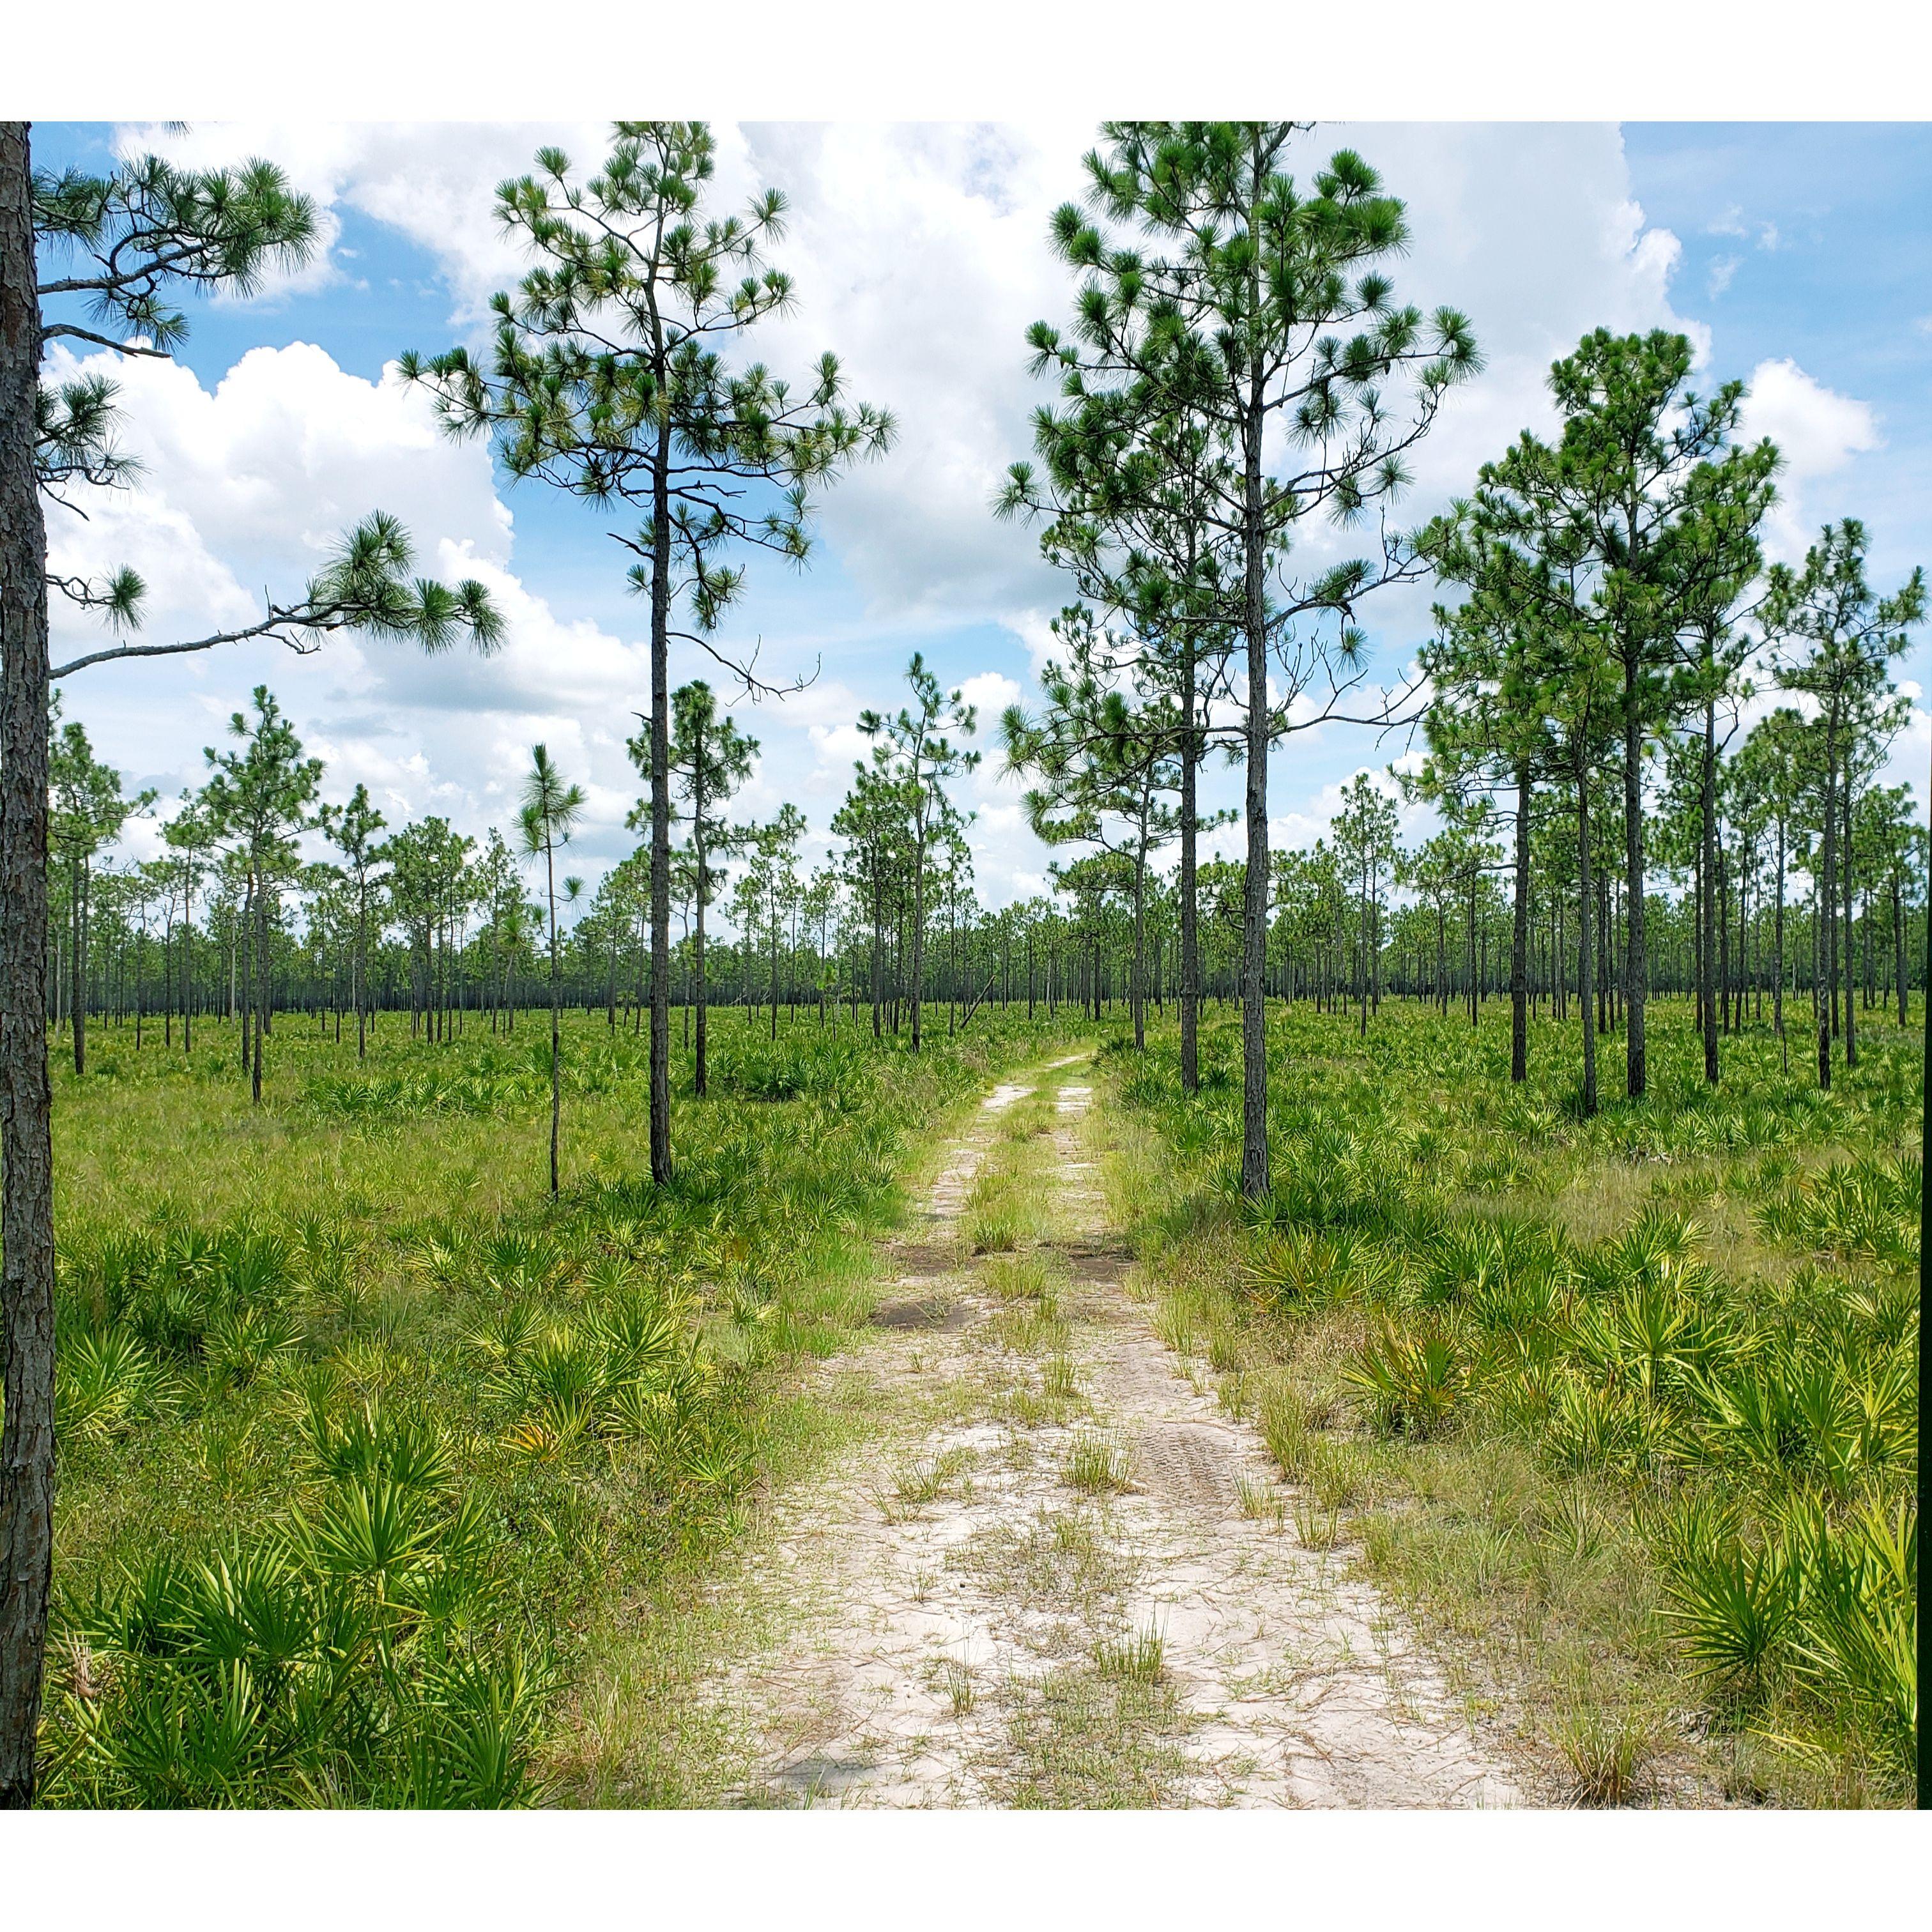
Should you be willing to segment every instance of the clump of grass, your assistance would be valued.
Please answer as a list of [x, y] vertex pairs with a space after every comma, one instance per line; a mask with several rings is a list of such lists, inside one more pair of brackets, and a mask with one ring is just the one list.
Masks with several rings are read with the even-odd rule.
[[970, 1714], [976, 1704], [976, 1690], [973, 1675], [968, 1666], [962, 1660], [947, 1658], [944, 1664], [944, 1681], [952, 1716], [959, 1720]]
[[916, 1508], [928, 1504], [959, 1489], [977, 1460], [973, 1450], [965, 1447], [954, 1447], [899, 1466], [892, 1478], [892, 1494], [899, 1503]]
[[1173, 1803], [1184, 1788], [1192, 1766], [1181, 1743], [1190, 1724], [1167, 1676], [1150, 1683], [1133, 1677], [1107, 1678], [1090, 1666], [1053, 1670], [1036, 1681], [1018, 1682], [1008, 1726], [1006, 1754], [992, 1780], [998, 1796], [1015, 1808], [1066, 1809], [1149, 1808]]
[[1082, 1431], [1070, 1447], [1065, 1468], [1066, 1479], [1071, 1486], [1087, 1495], [1101, 1496], [1126, 1492], [1132, 1487], [1130, 1461], [1123, 1448], [1107, 1438], [1093, 1431]]
[[1068, 1402], [1076, 1400], [1079, 1393], [1076, 1370], [1072, 1359], [1063, 1352], [1052, 1355], [1044, 1366], [1042, 1379], [1042, 1394], [1052, 1402]]
[[1279, 1490], [1271, 1484], [1244, 1476], [1238, 1482], [1238, 1498], [1241, 1514], [1248, 1520], [1268, 1522], [1280, 1528], [1285, 1518], [1285, 1503]]
[[1363, 1450], [1356, 1444], [1325, 1436], [1314, 1439], [1306, 1459], [1306, 1474], [1308, 1484], [1323, 1508], [1334, 1512], [1358, 1506], [1367, 1498], [1372, 1483], [1370, 1465]]
[[1016, 1354], [1034, 1354], [1045, 1350], [1062, 1354], [1069, 1340], [1069, 1325], [1059, 1312], [1057, 1303], [1050, 1298], [1038, 1304], [1013, 1305], [1002, 1310], [996, 1320], [995, 1330], [1004, 1346]]
[[1100, 1543], [1094, 1525], [1083, 1516], [1059, 1511], [1051, 1516], [1052, 1540], [1054, 1548], [1060, 1553], [1084, 1560], [1093, 1558], [1097, 1553]]
[[1238, 1331], [1230, 1324], [1223, 1322], [1211, 1328], [1208, 1336], [1208, 1360], [1215, 1374], [1224, 1377], [1234, 1377], [1243, 1369], [1246, 1356]]
[[976, 1255], [1006, 1254], [1017, 1249], [1028, 1230], [1028, 1219], [1016, 1205], [1004, 1203], [973, 1209], [965, 1221], [965, 1232], [970, 1252]]
[[1552, 1729], [1552, 1739], [1570, 1774], [1567, 1794], [1576, 1804], [1610, 1808], [1628, 1805], [1639, 1795], [1659, 1737], [1655, 1720], [1643, 1713], [1613, 1702], [1580, 1700], [1559, 1715]]
[[1035, 1253], [1024, 1255], [1002, 1255], [989, 1260], [982, 1274], [986, 1286], [1004, 1302], [1046, 1301], [1052, 1297], [1053, 1283], [1045, 1256]]
[[1298, 1480], [1307, 1473], [1311, 1452], [1312, 1434], [1306, 1406], [1297, 1390], [1284, 1382], [1277, 1381], [1268, 1389], [1259, 1405], [1259, 1420], [1264, 1442], [1286, 1480]]
[[1166, 1673], [1164, 1636], [1157, 1627], [1151, 1626], [1117, 1638], [1102, 1637], [1096, 1640], [1093, 1653], [1096, 1668], [1102, 1679], [1151, 1685], [1161, 1682]]
[[976, 1181], [968, 1198], [963, 1227], [970, 1252], [976, 1255], [1011, 1255], [1041, 1238], [1044, 1232], [1043, 1209], [1034, 1170], [1037, 1157], [1030, 1144], [1000, 1146]]
[[1324, 1552], [1334, 1547], [1340, 1538], [1340, 1512], [1338, 1508], [1324, 1508], [1317, 1497], [1304, 1492], [1298, 1497], [1294, 1512], [1298, 1538], [1304, 1548]]
[[[1056, 1420], [1060, 1415], [1060, 1405], [1042, 1394], [1022, 1385], [1015, 1384], [1000, 1390], [994, 1400], [994, 1411], [1015, 1430], [1030, 1430]], [[1009, 1459], [1014, 1467], [1020, 1466], [1010, 1450]], [[1024, 1438], [1016, 1436], [1016, 1445]]]
[[1157, 1336], [1169, 1350], [1184, 1360], [1197, 1354], [1199, 1334], [1193, 1311], [1184, 1302], [1172, 1298], [1164, 1301], [1154, 1324]]

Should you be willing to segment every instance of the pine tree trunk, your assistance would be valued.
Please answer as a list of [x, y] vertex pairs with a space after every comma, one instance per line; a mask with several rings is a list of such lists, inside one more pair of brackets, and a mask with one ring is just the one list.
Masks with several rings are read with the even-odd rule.
[[1847, 1070], [1857, 1066], [1856, 1024], [1856, 972], [1853, 940], [1855, 908], [1853, 878], [1852, 812], [1854, 784], [1851, 758], [1848, 752], [1842, 804], [1842, 838], [1840, 854], [1844, 941], [1844, 1060]]
[[[1183, 735], [1180, 758], [1180, 1069], [1183, 1090], [1190, 1094], [1199, 1089], [1198, 1042], [1200, 976], [1198, 914], [1198, 744], [1193, 728], [1196, 702], [1196, 664], [1191, 640], [1185, 644], [1182, 691]], [[1032, 971], [1030, 936], [1028, 968], [1029, 1017], [1032, 1011]]]
[[649, 1130], [651, 1174], [655, 1185], [668, 1184], [671, 1172], [669, 1060], [670, 836], [668, 645], [671, 568], [669, 490], [670, 428], [668, 421], [660, 429], [652, 467], [652, 547], [650, 584], [651, 632], [651, 710], [650, 722], [650, 985]]
[[0, 122], [0, 1318], [4, 1335], [4, 1423], [0, 1423], [0, 1809], [25, 1808], [34, 1798], [56, 1486], [54, 1266], [51, 1089], [47, 1048], [48, 651], [44, 529], [34, 462], [40, 336], [35, 276], [28, 123]]
[[549, 922], [550, 1002], [550, 1192], [554, 1199], [559, 1193], [560, 1158], [560, 986], [555, 888], [554, 849], [547, 836], [545, 846]]
[[259, 1106], [262, 1097], [263, 1042], [268, 1022], [270, 961], [268, 946], [268, 896], [266, 887], [257, 890], [256, 956], [254, 981], [256, 998], [256, 1018], [250, 1068], [251, 1105]]
[[1715, 776], [1714, 698], [1707, 694], [1704, 708], [1704, 727], [1700, 764], [1697, 991], [1706, 1082], [1714, 1086], [1720, 1081], [1718, 1030], [1713, 984], [1713, 917], [1715, 909]]
[[1895, 970], [1899, 1023], [1901, 1028], [1908, 1024], [1906, 958], [1900, 879], [1894, 872], [1890, 884], [1895, 960]]
[[1780, 814], [1778, 822], [1778, 843], [1774, 932], [1773, 1025], [1781, 1046], [1781, 1052], [1788, 1071], [1788, 1042], [1786, 1034], [1784, 1008], [1786, 973], [1785, 944], [1786, 877], [1786, 866], [1785, 820]]
[[1818, 1065], [1820, 1088], [1828, 1090], [1832, 1078], [1831, 1041], [1837, 1022], [1838, 974], [1836, 907], [1836, 706], [1828, 718], [1822, 875], [1814, 891], [1814, 949], [1818, 956], [1815, 1003], [1819, 1019]]
[[1529, 814], [1532, 788], [1527, 761], [1519, 761], [1516, 772], [1517, 802], [1515, 830], [1515, 866], [1514, 922], [1511, 965], [1511, 1082], [1519, 1084], [1526, 1080], [1530, 879]]
[[1144, 884], [1147, 860], [1146, 842], [1144, 836], [1137, 855], [1134, 886], [1134, 935], [1130, 999], [1135, 1051], [1139, 1054], [1145, 1052], [1144, 967]]
[[1588, 777], [1581, 777], [1577, 782], [1577, 814], [1580, 903], [1579, 1009], [1581, 1014], [1583, 1049], [1582, 1111], [1586, 1118], [1594, 1117], [1598, 1105], [1596, 1055], [1597, 1022], [1595, 1013], [1596, 964], [1593, 948], [1593, 920], [1589, 912], [1593, 891], [1590, 863]]
[[1624, 660], [1624, 790], [1626, 880], [1626, 952], [1623, 994], [1625, 1012], [1627, 1096], [1643, 1098], [1648, 1086], [1645, 1024], [1648, 971], [1644, 892], [1641, 753], [1643, 735], [1639, 668], [1634, 650]]
[[925, 922], [924, 892], [926, 842], [922, 824], [914, 845], [914, 900], [910, 962], [910, 1044], [915, 1054], [920, 1051], [922, 1042], [922, 1014]]
[[1718, 946], [1716, 982], [1720, 1030], [1727, 1034], [1732, 1030], [1731, 914], [1730, 879], [1726, 854], [1720, 846], [1716, 854], [1716, 878]]
[[[695, 981], [695, 1038], [694, 1066], [694, 1092], [698, 1098], [704, 1098], [707, 1091], [707, 1033], [706, 1016], [708, 1000], [705, 948], [706, 854], [703, 841], [694, 835], [694, 843], [698, 870], [693, 959]], [[701, 781], [698, 808], [701, 824]]]
[[1246, 864], [1244, 893], [1242, 975], [1243, 1130], [1240, 1187], [1245, 1198], [1258, 1202], [1270, 1192], [1264, 984], [1270, 856], [1267, 812], [1269, 731], [1262, 465], [1262, 424], [1257, 409], [1263, 380], [1257, 349], [1249, 374], [1250, 415], [1244, 427], [1246, 698], [1244, 801]]

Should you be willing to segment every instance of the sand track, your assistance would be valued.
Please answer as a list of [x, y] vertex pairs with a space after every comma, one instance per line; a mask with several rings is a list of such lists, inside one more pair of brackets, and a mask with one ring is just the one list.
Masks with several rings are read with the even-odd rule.
[[[1509, 1804], [1522, 1802], [1504, 1762], [1451, 1706], [1438, 1674], [1372, 1589], [1349, 1576], [1347, 1549], [1305, 1547], [1258, 1432], [1223, 1414], [1199, 1375], [1163, 1346], [1124, 1283], [1130, 1264], [1106, 1225], [1088, 1086], [1071, 1060], [995, 1089], [947, 1156], [928, 1194], [926, 1224], [897, 1247], [870, 1346], [824, 1370], [828, 1399], [866, 1400], [882, 1422], [842, 1466], [778, 1499], [773, 1537], [755, 1567], [759, 1586], [790, 1600], [788, 1634], [770, 1652], [739, 1659], [716, 1687], [754, 1750], [740, 1802], [902, 1807], [1129, 1804], [1376, 1807]], [[967, 1251], [959, 1226], [1005, 1112], [1039, 1091], [1048, 1103], [1038, 1184], [1050, 1191], [1052, 1228], [1042, 1251], [1058, 1281], [1054, 1352], [1031, 1346]], [[1076, 1485], [1084, 1456], [1125, 1486]]]

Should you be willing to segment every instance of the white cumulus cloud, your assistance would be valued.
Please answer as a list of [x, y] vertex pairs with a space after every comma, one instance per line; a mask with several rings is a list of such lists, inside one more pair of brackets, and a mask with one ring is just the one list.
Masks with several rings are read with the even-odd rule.
[[1796, 561], [1816, 532], [1812, 503], [1819, 494], [1813, 486], [1845, 470], [1857, 455], [1880, 448], [1882, 440], [1876, 415], [1869, 405], [1820, 384], [1790, 358], [1762, 361], [1750, 373], [1742, 428], [1748, 440], [1769, 436], [1784, 458], [1779, 480], [1779, 500], [1766, 521], [1766, 549], [1774, 560]]

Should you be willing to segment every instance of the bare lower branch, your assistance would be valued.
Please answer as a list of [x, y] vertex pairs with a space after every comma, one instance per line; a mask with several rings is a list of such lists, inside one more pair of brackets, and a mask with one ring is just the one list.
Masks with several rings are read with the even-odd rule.
[[[164, 644], [124, 644], [92, 652], [50, 669], [50, 680], [56, 680], [101, 662], [130, 658], [177, 656], [207, 650], [224, 644], [246, 641], [263, 637], [274, 637], [298, 655], [310, 655], [320, 648], [318, 641], [291, 633], [290, 620], [278, 616], [256, 625], [197, 640]], [[340, 627], [336, 622], [302, 626], [303, 631], [326, 631]]]
[[59, 322], [44, 325], [42, 333], [43, 340], [62, 337], [75, 339], [123, 355], [141, 356], [165, 360], [170, 359], [170, 351], [140, 343], [118, 342], [99, 333], [71, 323]]

